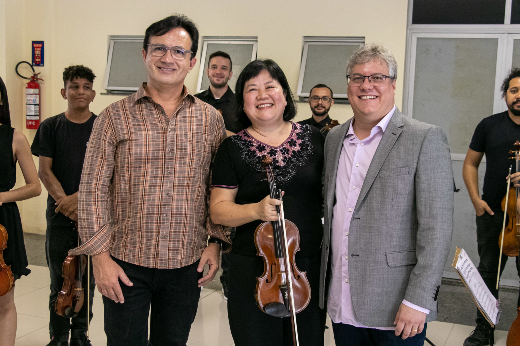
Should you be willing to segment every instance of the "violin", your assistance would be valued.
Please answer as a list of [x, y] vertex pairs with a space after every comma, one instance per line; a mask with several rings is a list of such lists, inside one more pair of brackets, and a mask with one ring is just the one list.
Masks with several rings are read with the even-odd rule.
[[513, 323], [512, 324], [508, 332], [506, 342], [506, 346], [520, 346], [520, 308], [517, 308], [518, 312], [517, 317]]
[[[255, 297], [261, 310], [267, 314], [276, 317], [292, 317], [293, 337], [294, 345], [299, 345], [296, 320], [296, 315], [309, 305], [311, 289], [305, 273], [298, 270], [295, 261], [295, 254], [299, 249], [299, 232], [295, 224], [284, 218], [283, 205], [275, 206], [278, 214], [278, 221], [264, 222], [257, 227], [255, 233], [255, 243], [258, 255], [264, 258], [264, 274], [258, 278]], [[273, 171], [271, 167], [272, 159], [268, 156], [264, 156], [261, 161], [266, 172], [269, 184], [271, 199], [281, 199], [281, 191], [276, 188]]]
[[331, 122], [325, 125], [320, 131], [323, 134], [329, 131], [334, 127], [340, 125], [338, 121], [339, 120], [331, 120]]
[[[517, 257], [520, 253], [520, 224], [518, 224], [518, 214], [517, 201], [519, 196], [520, 188], [514, 187], [510, 187], [510, 182], [508, 182], [508, 191], [501, 204], [504, 215], [504, 221], [503, 230], [499, 238], [499, 244], [502, 253], [510, 257]], [[516, 141], [514, 145], [517, 150], [508, 152], [516, 156], [510, 158], [516, 160], [516, 172], [520, 172], [520, 141]], [[505, 221], [506, 215], [509, 216], [507, 225], [505, 225]]]
[[7, 244], [8, 236], [7, 231], [4, 226], [0, 225], [0, 296], [4, 295], [11, 291], [14, 285], [14, 278], [10, 266], [4, 262], [3, 254], [3, 250], [7, 248]]
[[86, 264], [85, 255], [79, 255], [77, 256], [67, 256], [62, 267], [62, 274], [64, 278], [62, 289], [59, 293], [55, 305], [55, 310], [58, 315], [68, 318], [76, 317], [84, 302], [84, 292], [82, 283], [82, 279]]

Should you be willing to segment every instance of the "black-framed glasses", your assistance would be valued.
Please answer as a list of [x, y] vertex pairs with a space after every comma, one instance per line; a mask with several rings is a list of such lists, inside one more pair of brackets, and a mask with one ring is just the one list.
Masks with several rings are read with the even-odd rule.
[[308, 98], [313, 102], [318, 103], [321, 99], [323, 103], [327, 103], [331, 102], [332, 98], [327, 96], [320, 97], [316, 96], [313, 96]]
[[389, 76], [381, 74], [375, 74], [367, 76], [366, 76], [359, 74], [355, 74], [351, 75], [347, 75], [348, 82], [353, 85], [360, 85], [364, 83], [366, 77], [370, 83], [375, 84], [380, 84], [384, 82], [387, 78], [390, 79], [394, 79], [390, 76]]
[[151, 49], [151, 55], [155, 57], [162, 57], [169, 51], [170, 51], [173, 58], [179, 60], [183, 60], [186, 58], [187, 54], [190, 54], [194, 52], [187, 50], [182, 47], [177, 46], [171, 47], [165, 45], [159, 44], [148, 44], [148, 45]]

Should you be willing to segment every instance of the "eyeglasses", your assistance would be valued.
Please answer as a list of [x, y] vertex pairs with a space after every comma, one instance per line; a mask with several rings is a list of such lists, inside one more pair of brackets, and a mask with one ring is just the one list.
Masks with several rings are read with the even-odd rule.
[[391, 77], [386, 75], [380, 74], [374, 74], [369, 76], [365, 76], [358, 74], [354, 74], [352, 75], [347, 75], [348, 82], [352, 84], [353, 85], [360, 85], [364, 83], [365, 77], [366, 79], [367, 77], [369, 82], [376, 85], [379, 84], [383, 83], [387, 78], [392, 79], [394, 79]]
[[161, 44], [148, 44], [149, 47], [151, 47], [151, 53], [153, 57], [162, 57], [169, 51], [170, 51], [173, 58], [178, 60], [182, 60], [185, 59], [187, 54], [192, 54], [193, 52], [177, 46], [173, 47], [169, 47]]
[[332, 98], [330, 97], [325, 96], [321, 97], [315, 96], [313, 96], [309, 98], [311, 101], [316, 103], [322, 100], [323, 103], [327, 103], [331, 102]]

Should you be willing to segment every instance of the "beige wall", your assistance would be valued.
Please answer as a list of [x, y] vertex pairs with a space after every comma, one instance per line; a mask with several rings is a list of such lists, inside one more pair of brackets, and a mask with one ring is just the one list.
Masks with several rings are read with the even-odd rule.
[[[258, 58], [271, 58], [279, 64], [286, 74], [293, 91], [297, 89], [303, 36], [364, 36], [367, 43], [376, 42], [383, 43], [394, 53], [400, 68], [397, 82], [396, 103], [401, 108], [403, 72], [405, 55], [407, 10], [408, 0], [326, 0], [319, 2], [303, 0], [266, 0], [255, 2], [232, 0], [211, 1], [207, 0], [178, 1], [152, 0], [147, 1], [127, 0], [90, 0], [86, 1], [64, 0], [0, 0], [0, 74], [7, 82], [14, 127], [22, 128], [23, 122], [24, 97], [23, 92], [25, 82], [14, 74], [14, 67], [18, 61], [31, 59], [31, 40], [45, 40], [45, 66], [36, 69], [45, 80], [42, 84], [42, 117], [46, 118], [64, 111], [67, 103], [60, 96], [63, 69], [72, 64], [83, 64], [93, 69], [97, 76], [94, 86], [98, 94], [91, 107], [92, 112], [98, 113], [120, 97], [101, 95], [107, 55], [107, 36], [112, 35], [142, 35], [149, 24], [171, 14], [180, 13], [187, 15], [198, 25], [201, 36], [258, 36]], [[45, 189], [39, 198], [19, 203], [25, 230], [29, 232], [45, 233], [45, 206], [46, 194]], [[332, 117], [343, 122], [353, 115], [349, 105], [334, 105], [331, 111]], [[199, 67], [198, 63], [186, 79], [186, 86], [195, 92]], [[306, 103], [298, 103], [298, 120], [310, 117], [311, 113]], [[23, 130], [31, 143], [36, 130]]]

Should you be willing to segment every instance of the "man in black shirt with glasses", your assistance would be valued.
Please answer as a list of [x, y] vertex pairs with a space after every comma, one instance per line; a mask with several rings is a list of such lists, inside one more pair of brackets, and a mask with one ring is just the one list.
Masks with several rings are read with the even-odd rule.
[[323, 84], [317, 84], [312, 88], [310, 92], [310, 96], [308, 100], [312, 113], [313, 114], [311, 118], [298, 122], [301, 124], [306, 124], [314, 126], [320, 130], [325, 137], [330, 129], [330, 125], [332, 121], [328, 114], [331, 107], [334, 103], [333, 95], [333, 91], [327, 85]]

